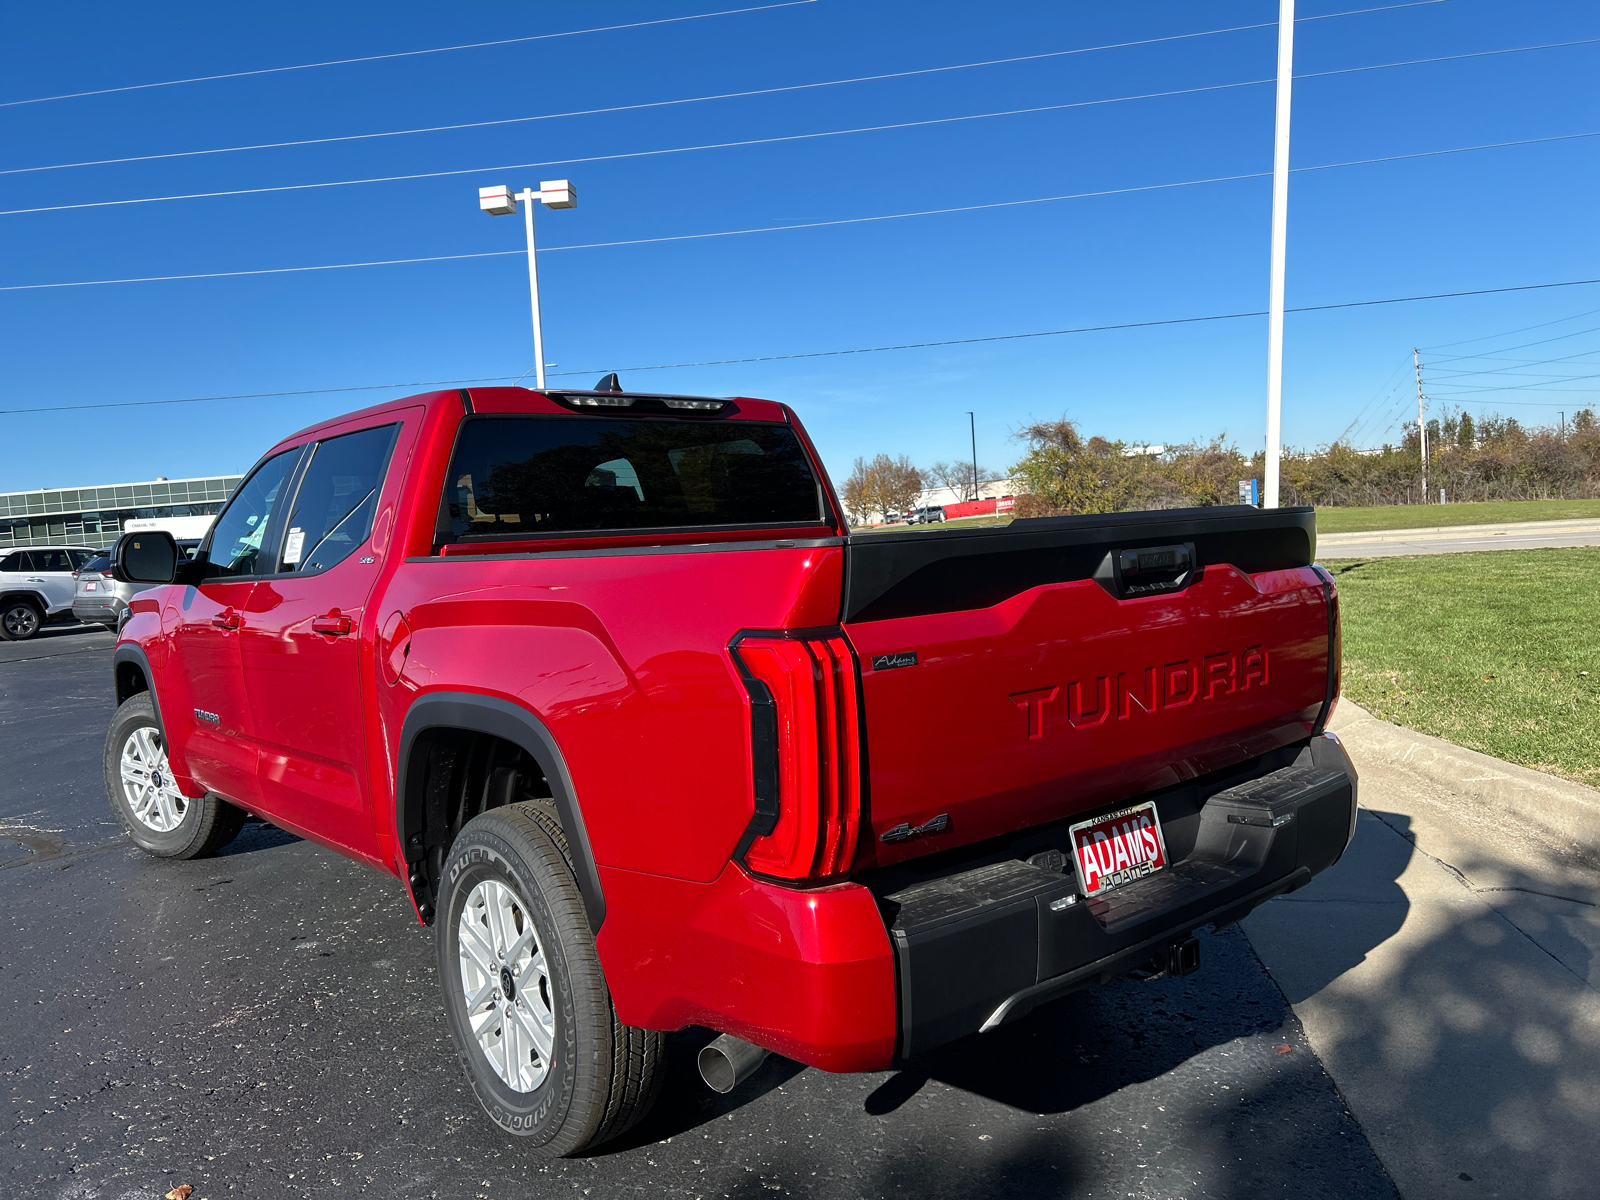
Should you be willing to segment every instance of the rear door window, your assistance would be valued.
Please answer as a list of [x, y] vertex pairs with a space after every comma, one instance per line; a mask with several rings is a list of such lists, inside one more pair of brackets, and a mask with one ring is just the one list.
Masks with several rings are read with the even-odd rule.
[[35, 564], [34, 570], [40, 573], [63, 573], [72, 571], [74, 567], [67, 550], [36, 550], [31, 553]]
[[481, 416], [464, 420], [447, 478], [441, 520], [453, 537], [513, 536], [715, 526], [811, 524], [825, 520], [820, 488], [795, 432], [788, 425], [742, 421], [697, 422], [648, 418]]
[[304, 470], [288, 515], [279, 571], [287, 572], [324, 570], [343, 560], [370, 537], [378, 499], [399, 425], [391, 424], [318, 441]]

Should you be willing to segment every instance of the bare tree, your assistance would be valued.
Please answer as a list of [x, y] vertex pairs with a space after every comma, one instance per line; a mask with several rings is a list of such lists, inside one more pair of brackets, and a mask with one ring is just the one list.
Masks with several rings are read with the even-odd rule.
[[876, 514], [886, 519], [903, 511], [915, 502], [923, 486], [922, 475], [904, 454], [895, 458], [879, 453], [870, 462], [858, 457], [840, 493], [843, 506], [853, 519], [862, 523]]
[[[923, 477], [929, 487], [950, 488], [963, 501], [978, 499], [977, 490], [974, 485], [974, 468], [970, 462], [951, 462], [939, 461], [923, 471]], [[977, 469], [977, 485], [1001, 480], [1005, 477], [981, 465]]]

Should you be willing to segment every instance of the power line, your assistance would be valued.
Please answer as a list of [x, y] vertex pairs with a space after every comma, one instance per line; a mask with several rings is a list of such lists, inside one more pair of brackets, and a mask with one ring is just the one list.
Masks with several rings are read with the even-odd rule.
[[1444, 349], [1456, 346], [1492, 340], [1578, 319], [1600, 312], [1600, 308], [1553, 320], [1489, 335], [1449, 343], [1445, 343], [1423, 348], [1431, 350]]
[[[1600, 331], [1600, 327], [1589, 328], [1526, 343], [1499, 348], [1497, 353], [1513, 350], [1528, 348], [1533, 346], [1544, 345], [1589, 333]], [[1434, 361], [1443, 362], [1470, 360], [1482, 357], [1475, 355], [1459, 355], [1457, 356], [1442, 356]]]
[[[1515, 391], [1558, 391], [1565, 390], [1538, 384], [1494, 386], [1468, 384], [1451, 381], [1448, 386], [1462, 390], [1454, 392], [1429, 393], [1440, 396], [1463, 395], [1486, 392]], [[1561, 378], [1552, 382], [1568, 383], [1600, 378], [1600, 374], [1590, 374]]]
[[784, 0], [753, 7], [648, 20], [616, 25], [449, 46], [242, 71], [106, 88], [49, 96], [0, 102], [0, 107], [11, 107], [174, 86], [388, 60], [578, 36], [593, 33], [616, 31], [756, 12], [807, 4], [815, 0]]
[[[813, 82], [554, 113], [384, 131], [122, 157], [97, 160], [0, 169], [0, 176], [284, 148], [291, 148], [485, 128], [594, 115], [605, 115], [714, 101], [772, 95], [869, 82], [886, 81], [993, 66], [1010, 65], [1125, 48], [1130, 48], [1274, 27], [1274, 21], [1115, 43], [940, 66]], [[1315, 20], [1389, 10], [1369, 9], [1299, 19]], [[1441, 3], [1445, 0], [1417, 0], [1423, 4]], [[1418, 6], [1414, 3], [1388, 7], [1399, 8]]]
[[0, 211], [0, 216], [18, 215], [187, 200], [289, 192], [371, 184], [412, 181], [548, 167], [565, 166], [802, 141], [864, 133], [892, 131], [1070, 109], [1252, 86], [1269, 81], [1248, 81], [1111, 98], [826, 131], [553, 160], [343, 180], [87, 202]]
[[[593, 249], [658, 244], [860, 224], [938, 215], [944, 215], [1149, 192], [1264, 178], [1271, 172], [1248, 173], [954, 207], [730, 230], [546, 247], [538, 249], [540, 254]], [[286, 274], [514, 256], [526, 253], [522, 249], [290, 267], [264, 268], [96, 280], [0, 286], [0, 292]], [[1293, 172], [1310, 172], [1560, 141], [1600, 137], [1600, 130], [1465, 147], [1452, 148], [1293, 168]]]
[[[1130, 330], [1203, 323], [1266, 316], [1265, 309], [1205, 315], [889, 345], [677, 363], [572, 370], [550, 373], [562, 377], [596, 374], [606, 370], [635, 372], [786, 361], [907, 350], [981, 344], [1088, 333]], [[0, 410], [0, 415], [197, 403], [224, 400], [274, 398], [417, 387], [442, 387], [485, 382], [499, 382], [513, 377], [500, 377], [311, 389], [283, 392], [222, 395], [151, 401], [129, 401]], [[1501, 294], [1600, 284], [1600, 278], [1595, 278], [1331, 303], [1287, 308], [1286, 312], [1305, 313], [1494, 294]]]
[[1489, 375], [1508, 375], [1526, 377], [1541, 377], [1527, 372], [1522, 368], [1559, 363], [1571, 363], [1596, 352], [1593, 347], [1575, 353], [1539, 360], [1507, 360], [1483, 356], [1484, 360], [1510, 362], [1509, 366], [1473, 369], [1465, 369], [1446, 367], [1433, 367], [1430, 372], [1436, 379], [1441, 376], [1460, 379]]
[[[522, 163], [363, 178], [84, 202], [0, 211], [0, 216], [79, 210], [187, 200], [305, 191], [338, 187], [424, 180], [545, 167], [577, 165], [814, 140], [865, 133], [895, 131], [1022, 115], [1031, 115], [1127, 102], [1229, 90], [1273, 83], [1273, 79], [1261, 79], [991, 112], [714, 143]], [[1600, 43], [1600, 37], [1591, 39], [1329, 70], [1295, 77], [1303, 79], [1324, 77], [1473, 58]]]

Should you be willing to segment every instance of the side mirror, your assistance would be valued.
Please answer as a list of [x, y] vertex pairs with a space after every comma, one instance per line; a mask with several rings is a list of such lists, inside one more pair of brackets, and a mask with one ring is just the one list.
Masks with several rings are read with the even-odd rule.
[[112, 557], [112, 576], [121, 582], [156, 584], [173, 582], [181, 558], [174, 538], [167, 531], [150, 531], [125, 534], [115, 546]]

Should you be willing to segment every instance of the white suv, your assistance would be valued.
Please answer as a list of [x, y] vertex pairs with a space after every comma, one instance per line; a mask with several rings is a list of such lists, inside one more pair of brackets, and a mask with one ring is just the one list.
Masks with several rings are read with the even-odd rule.
[[94, 556], [95, 550], [78, 547], [37, 546], [0, 551], [0, 638], [7, 640], [25, 640], [35, 636], [44, 624], [58, 618], [70, 619], [75, 587], [74, 574]]

